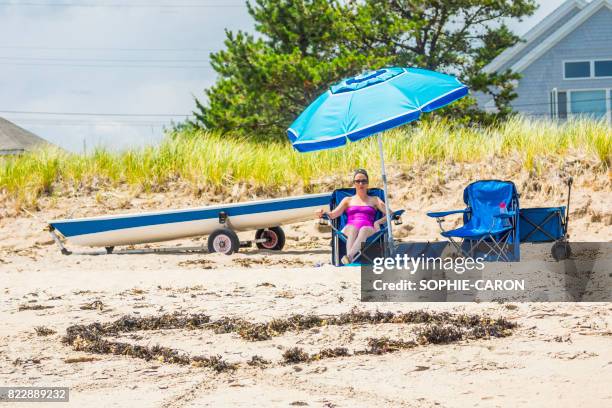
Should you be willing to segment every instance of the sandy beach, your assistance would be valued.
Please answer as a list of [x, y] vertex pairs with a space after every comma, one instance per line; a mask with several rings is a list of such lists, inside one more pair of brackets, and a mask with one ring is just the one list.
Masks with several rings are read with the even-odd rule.
[[[610, 303], [360, 303], [360, 269], [355, 267], [336, 268], [330, 265], [329, 233], [312, 221], [286, 227], [288, 243], [283, 252], [266, 252], [251, 248], [230, 256], [217, 254], [62, 256], [43, 228], [45, 219], [167, 207], [198, 205], [196, 198], [155, 195], [137, 197], [116, 193], [103, 201], [91, 196], [43, 202], [39, 211], [6, 216], [0, 220], [0, 282], [0, 383], [4, 385], [69, 386], [71, 406], [148, 406], [155, 407], [244, 406], [387, 407], [608, 406], [612, 401], [609, 384], [612, 379], [612, 307]], [[86, 353], [61, 342], [69, 325], [111, 322], [124, 316], [144, 317], [168, 314], [204, 314], [215, 320], [226, 316], [261, 323], [295, 314], [334, 316], [354, 310], [403, 313], [418, 310], [501, 317], [517, 325], [506, 338], [463, 339], [445, 344], [428, 344], [388, 353], [352, 355], [288, 364], [282, 355], [295, 346], [310, 354], [326, 348], [344, 347], [352, 354], [367, 347], [369, 337], [410, 340], [414, 335], [414, 324], [367, 324], [326, 325], [305, 330], [290, 330], [262, 341], [248, 341], [235, 332], [219, 333], [209, 329], [157, 329], [117, 334], [114, 340], [147, 346], [161, 345], [191, 355], [219, 355], [236, 369], [219, 372], [209, 368], [134, 358], [129, 356]], [[612, 241], [611, 193], [608, 188], [593, 190], [582, 185], [573, 193], [570, 235], [581, 241]], [[405, 240], [437, 240], [437, 224], [423, 215], [428, 209], [461, 208], [460, 194], [441, 191], [436, 199], [416, 201], [412, 195], [396, 193], [397, 205], [408, 210], [397, 236]], [[523, 199], [523, 206], [547, 204], [551, 198], [534, 194]], [[174, 245], [203, 245], [205, 238], [170, 243]], [[263, 366], [247, 364], [256, 355], [269, 362]]]
[[0, 214], [0, 408], [18, 407], [177, 408], [215, 407], [418, 408], [587, 408], [612, 407], [612, 0], [334, 1], [304, 0], [0, 1]]

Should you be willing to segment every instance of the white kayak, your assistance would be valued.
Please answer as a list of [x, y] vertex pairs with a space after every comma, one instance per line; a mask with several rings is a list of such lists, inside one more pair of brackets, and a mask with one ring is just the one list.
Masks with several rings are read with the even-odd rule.
[[234, 231], [259, 230], [256, 242], [270, 249], [281, 249], [278, 240], [282, 231], [279, 226], [313, 219], [315, 210], [328, 208], [331, 194], [325, 193], [236, 203], [215, 205], [196, 208], [135, 213], [74, 219], [61, 219], [48, 221], [52, 234], [58, 232], [71, 243], [83, 246], [112, 248], [116, 246], [158, 242], [205, 235], [209, 235], [209, 250], [227, 253], [235, 252], [239, 243]]

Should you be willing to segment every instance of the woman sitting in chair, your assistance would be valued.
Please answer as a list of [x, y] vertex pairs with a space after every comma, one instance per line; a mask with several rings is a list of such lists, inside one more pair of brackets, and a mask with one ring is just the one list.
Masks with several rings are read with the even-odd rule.
[[[369, 177], [367, 171], [363, 169], [358, 169], [354, 172], [353, 181], [357, 193], [353, 196], [344, 198], [334, 210], [327, 212], [320, 209], [317, 213], [318, 217], [322, 218], [325, 213], [331, 220], [341, 216], [346, 210], [347, 220], [345, 227], [341, 231], [346, 235], [347, 239], [346, 245], [347, 255], [342, 258], [343, 264], [348, 264], [353, 262], [356, 255], [360, 252], [362, 243], [366, 241], [368, 237], [380, 230], [380, 226], [386, 222], [385, 216], [386, 212], [385, 204], [380, 198], [368, 195], [368, 191]], [[383, 214], [382, 218], [375, 220], [377, 210]]]

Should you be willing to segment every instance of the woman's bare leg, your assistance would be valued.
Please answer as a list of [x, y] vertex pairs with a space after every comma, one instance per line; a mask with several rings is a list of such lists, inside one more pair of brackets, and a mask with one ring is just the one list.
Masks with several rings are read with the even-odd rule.
[[369, 237], [375, 233], [374, 227], [369, 227], [363, 226], [365, 227], [360, 228], [356, 238], [351, 248], [347, 250], [347, 254], [348, 258], [352, 261], [354, 256], [361, 250], [361, 244], [366, 241], [368, 237]]
[[347, 255], [349, 251], [352, 247], [353, 247], [354, 243], [357, 238], [359, 230], [352, 225], [348, 224], [350, 225], [346, 225], [342, 231], [347, 237], [346, 247]]

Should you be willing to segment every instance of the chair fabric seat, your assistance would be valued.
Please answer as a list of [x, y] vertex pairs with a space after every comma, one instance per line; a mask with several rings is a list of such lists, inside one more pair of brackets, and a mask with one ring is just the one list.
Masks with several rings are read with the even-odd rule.
[[380, 238], [379, 233], [380, 232], [386, 232], [386, 228], [381, 228], [381, 230], [380, 231], [375, 233], [366, 239], [366, 242], [370, 242], [378, 240]]
[[490, 236], [498, 236], [508, 231], [512, 230], [512, 227], [499, 228], [493, 229], [472, 229], [467, 226], [463, 226], [454, 230], [446, 231], [442, 232], [441, 235], [447, 238], [451, 237], [479, 239], [483, 237]]

